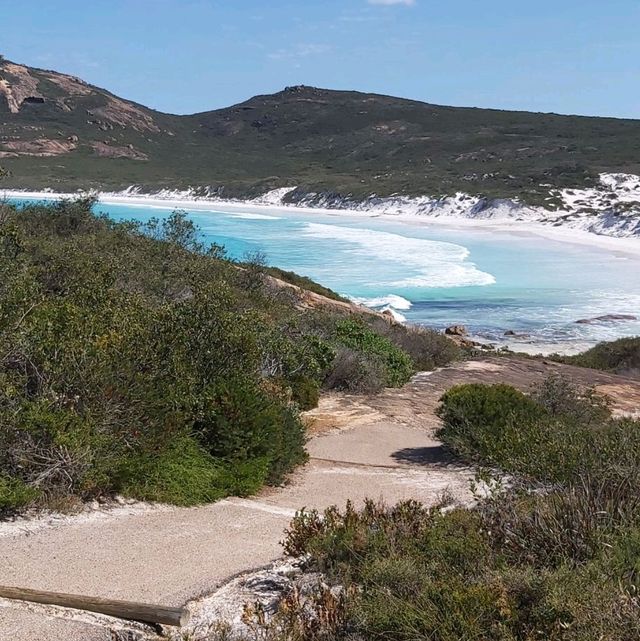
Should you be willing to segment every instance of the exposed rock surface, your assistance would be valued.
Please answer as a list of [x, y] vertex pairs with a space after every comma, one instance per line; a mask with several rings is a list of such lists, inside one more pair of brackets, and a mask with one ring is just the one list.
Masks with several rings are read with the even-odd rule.
[[58, 140], [43, 138], [39, 138], [31, 141], [10, 141], [0, 143], [5, 150], [19, 155], [45, 157], [64, 155], [75, 149], [77, 145], [71, 140]]
[[445, 334], [449, 335], [458, 336], [464, 336], [468, 335], [468, 331], [466, 327], [462, 325], [453, 325], [445, 328]]
[[512, 330], [506, 330], [503, 335], [506, 337], [517, 338], [522, 339], [526, 339], [530, 338], [530, 334], [525, 333], [523, 332], [519, 332]]
[[44, 100], [43, 96], [38, 90], [38, 81], [29, 72], [27, 67], [8, 62], [4, 64], [5, 77], [0, 79], [0, 94], [4, 96], [10, 112], [15, 114], [19, 112], [23, 104], [27, 98], [31, 97]]

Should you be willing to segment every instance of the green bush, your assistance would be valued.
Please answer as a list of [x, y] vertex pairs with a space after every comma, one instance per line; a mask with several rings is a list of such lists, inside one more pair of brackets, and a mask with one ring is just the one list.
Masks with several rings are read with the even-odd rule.
[[[306, 558], [309, 570], [323, 572], [330, 583], [341, 586], [346, 600], [325, 629], [323, 603], [307, 604], [307, 616], [317, 622], [314, 640], [331, 631], [333, 640], [357, 639], [454, 641], [477, 639], [501, 641], [629, 641], [640, 638], [640, 534], [640, 421], [610, 418], [606, 402], [554, 376], [535, 388], [531, 398], [508, 386], [467, 385], [454, 388], [443, 396], [440, 414], [443, 420], [442, 438], [463, 457], [510, 472], [508, 484], [492, 483], [493, 489], [471, 508], [451, 507], [447, 502], [430, 509], [411, 501], [388, 508], [369, 500], [359, 512], [349, 503], [343, 512], [333, 506], [323, 513], [301, 511], [292, 522], [285, 541], [285, 553]], [[282, 640], [295, 632], [277, 619], [279, 627], [273, 638]], [[478, 478], [488, 480], [485, 471]]]
[[444, 366], [453, 361], [460, 360], [463, 356], [463, 350], [441, 332], [422, 327], [390, 323], [385, 319], [376, 319], [369, 322], [370, 327], [377, 333], [387, 338], [400, 349], [409, 355], [416, 369], [420, 371], [427, 371]]
[[545, 415], [544, 409], [534, 401], [514, 388], [504, 385], [467, 384], [453, 387], [443, 395], [437, 413], [443, 424], [437, 436], [456, 453], [473, 459], [484, 458], [492, 462], [496, 462], [504, 450], [517, 447], [523, 433]]
[[306, 411], [317, 407], [320, 395], [320, 384], [315, 380], [309, 377], [300, 377], [292, 380], [290, 384], [293, 399], [297, 402], [301, 410]]
[[[305, 439], [304, 428], [297, 413], [281, 397], [256, 387], [251, 381], [241, 378], [230, 378], [211, 390], [202, 399], [201, 415], [194, 425], [194, 433], [201, 444], [213, 457], [225, 459], [234, 465], [242, 465], [253, 479], [262, 472], [261, 482], [279, 483], [292, 468], [306, 460], [304, 449]], [[255, 467], [248, 463], [256, 460]]]
[[39, 494], [38, 489], [27, 486], [24, 482], [19, 479], [9, 477], [0, 473], [0, 513], [7, 511], [13, 511], [24, 507], [35, 500]]
[[606, 403], [589, 390], [581, 392], [571, 385], [559, 382], [557, 378], [550, 378], [535, 390], [533, 399], [506, 385], [465, 385], [453, 388], [442, 396], [441, 405], [437, 411], [444, 423], [437, 434], [451, 450], [466, 459], [500, 468], [505, 471], [526, 476], [541, 482], [565, 482], [586, 473], [608, 483], [621, 477], [613, 473], [623, 470], [628, 479], [635, 478], [636, 457], [640, 457], [640, 435], [636, 422], [624, 419], [612, 420]]
[[611, 415], [607, 398], [597, 395], [593, 389], [580, 390], [567, 377], [556, 374], [552, 374], [533, 389], [531, 396], [533, 400], [544, 408], [550, 415], [561, 419], [565, 422], [581, 425], [598, 424], [606, 421]]
[[578, 366], [624, 374], [640, 376], [640, 337], [631, 337], [629, 338], [622, 338], [614, 341], [601, 343], [583, 353], [572, 356], [562, 357], [554, 357], [558, 360]]
[[386, 370], [380, 359], [376, 355], [372, 356], [347, 348], [341, 347], [338, 351], [326, 375], [324, 383], [328, 389], [334, 389], [352, 393], [375, 394], [381, 391], [386, 385], [388, 379]]
[[[339, 619], [332, 621], [333, 639], [378, 639], [388, 641], [424, 640], [453, 641], [472, 639], [569, 641], [634, 640], [640, 631], [640, 607], [633, 586], [637, 576], [637, 530], [593, 548], [589, 556], [571, 557], [571, 546], [550, 564], [535, 552], [542, 550], [546, 525], [531, 519], [527, 538], [534, 550], [531, 554], [524, 547], [515, 555], [511, 546], [506, 549], [503, 534], [514, 527], [514, 514], [509, 508], [512, 495], [488, 498], [476, 509], [445, 510], [440, 506], [429, 509], [410, 501], [389, 508], [369, 502], [358, 512], [350, 504], [343, 512], [331, 507], [323, 513], [300, 512], [292, 522], [285, 541], [286, 553], [306, 556], [309, 569], [323, 571], [330, 582], [340, 585], [347, 596], [346, 605], [334, 615]], [[310, 638], [323, 638], [322, 608], [318, 606], [316, 636]], [[571, 528], [556, 533], [569, 542], [572, 536], [583, 534]], [[288, 638], [286, 625], [273, 639]], [[521, 497], [520, 517], [528, 513]]]
[[150, 452], [144, 454], [132, 455], [121, 461], [116, 474], [116, 487], [121, 494], [143, 500], [162, 502], [188, 506], [217, 500], [236, 489], [229, 486], [228, 478], [223, 465], [208, 454], [192, 438], [184, 437], [172, 442], [169, 447], [156, 453]]
[[383, 366], [385, 375], [385, 385], [391, 387], [400, 387], [408, 381], [414, 372], [414, 366], [409, 356], [388, 339], [376, 333], [363, 322], [352, 319], [340, 320], [336, 325], [335, 338], [340, 345], [358, 351], [369, 357], [374, 357]]

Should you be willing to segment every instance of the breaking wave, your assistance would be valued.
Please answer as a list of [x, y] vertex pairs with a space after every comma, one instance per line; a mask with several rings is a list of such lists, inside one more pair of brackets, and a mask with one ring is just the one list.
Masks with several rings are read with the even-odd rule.
[[393, 294], [372, 298], [356, 297], [351, 297], [351, 300], [356, 303], [372, 308], [391, 307], [396, 310], [409, 310], [412, 306], [412, 302], [401, 296]]
[[451, 243], [418, 238], [412, 238], [389, 232], [357, 228], [342, 227], [318, 223], [308, 223], [302, 232], [305, 236], [328, 240], [335, 240], [351, 244], [352, 248], [346, 250], [357, 256], [372, 257], [388, 262], [392, 262], [405, 269], [410, 274], [404, 279], [379, 282], [377, 284], [399, 287], [448, 288], [454, 287], [491, 285], [496, 282], [494, 276], [478, 269], [472, 262], [468, 261], [469, 251], [463, 246]]
[[227, 214], [235, 218], [250, 220], [279, 220], [282, 218], [278, 216], [249, 212], [232, 212]]

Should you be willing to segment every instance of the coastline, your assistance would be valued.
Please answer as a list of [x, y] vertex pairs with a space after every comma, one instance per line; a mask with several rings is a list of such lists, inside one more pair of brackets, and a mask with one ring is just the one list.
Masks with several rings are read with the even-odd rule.
[[[126, 205], [170, 210], [184, 208], [199, 211], [219, 211], [223, 213], [250, 212], [269, 214], [279, 213], [320, 214], [328, 216], [347, 216], [357, 218], [376, 218], [411, 225], [432, 225], [458, 229], [473, 228], [488, 231], [518, 235], [535, 236], [553, 241], [575, 245], [592, 247], [615, 253], [640, 258], [640, 238], [622, 237], [595, 233], [567, 225], [558, 224], [554, 225], [531, 220], [497, 219], [434, 215], [407, 212], [389, 213], [370, 210], [343, 208], [330, 208], [293, 205], [264, 199], [244, 200], [230, 200], [189, 196], [183, 192], [168, 192], [164, 194], [136, 194], [124, 192], [96, 192], [96, 198], [104, 204]], [[2, 189], [0, 193], [0, 198], [20, 198], [50, 200], [80, 197], [83, 192], [71, 193]]]

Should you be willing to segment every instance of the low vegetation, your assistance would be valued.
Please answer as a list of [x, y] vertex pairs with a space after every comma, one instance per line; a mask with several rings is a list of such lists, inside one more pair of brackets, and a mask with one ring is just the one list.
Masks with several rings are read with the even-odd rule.
[[640, 425], [639, 421], [612, 418], [604, 400], [553, 376], [527, 396], [508, 386], [463, 385], [444, 394], [439, 412], [444, 422], [440, 435], [448, 449], [465, 461], [479, 464], [478, 503], [474, 508], [455, 507], [446, 499], [431, 509], [409, 500], [392, 508], [369, 501], [361, 511], [350, 505], [343, 511], [332, 508], [322, 514], [302, 511], [292, 522], [284, 545], [288, 555], [307, 557], [309, 568], [323, 573], [329, 585], [292, 607], [290, 596], [273, 620], [260, 626], [260, 639], [427, 641], [630, 641], [640, 638]]
[[[433, 333], [375, 324], [375, 316], [352, 314], [339, 307], [303, 309], [298, 291], [268, 277], [260, 260], [236, 263], [225, 258], [223, 247], [203, 247], [192, 223], [181, 213], [143, 225], [114, 222], [94, 215], [90, 199], [20, 208], [0, 207], [0, 511], [119, 493], [135, 498], [190, 504], [214, 500], [228, 494], [250, 494], [266, 483], [281, 483], [291, 469], [305, 460], [305, 434], [299, 411], [315, 406], [323, 385], [363, 392], [405, 383], [417, 367], [458, 355], [447, 339]], [[348, 351], [359, 363], [345, 370], [344, 354]], [[307, 285], [307, 280], [279, 273], [297, 285]], [[366, 380], [356, 381], [360, 366], [367, 370]], [[433, 351], [432, 360], [411, 357]]]
[[640, 337], [628, 337], [609, 342], [603, 342], [588, 350], [575, 356], [555, 357], [559, 361], [583, 367], [603, 370], [619, 374], [640, 378]]

